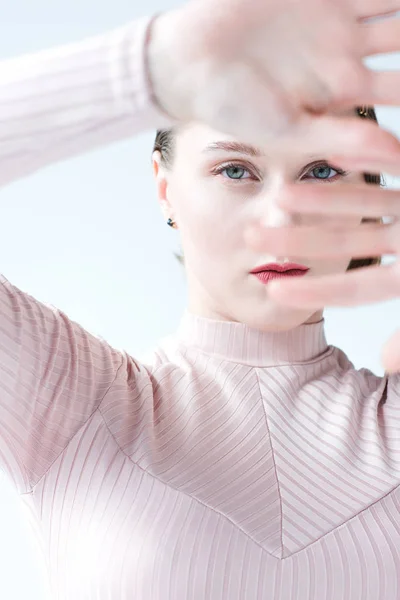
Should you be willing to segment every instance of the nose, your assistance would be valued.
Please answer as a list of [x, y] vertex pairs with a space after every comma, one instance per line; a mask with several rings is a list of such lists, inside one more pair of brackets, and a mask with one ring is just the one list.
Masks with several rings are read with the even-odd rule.
[[269, 227], [282, 227], [291, 226], [297, 223], [296, 216], [292, 213], [287, 212], [276, 204], [268, 206], [264, 213], [263, 219], [263, 224]]
[[285, 191], [286, 184], [283, 182], [277, 182], [274, 186], [269, 189], [262, 202], [262, 216], [261, 218], [264, 225], [268, 227], [283, 227], [296, 225], [300, 225], [301, 221], [301, 216], [299, 213], [289, 212], [280, 206], [279, 201]]
[[[262, 213], [261, 218], [262, 224], [267, 227], [287, 227], [301, 224], [302, 215], [298, 213], [288, 212], [279, 205], [279, 200], [285, 191], [285, 184], [281, 182], [275, 185], [272, 190], [271, 187], [264, 197], [261, 204], [261, 209]], [[275, 258], [277, 262], [284, 262], [288, 259], [296, 260], [296, 257], [290, 256], [276, 256]]]

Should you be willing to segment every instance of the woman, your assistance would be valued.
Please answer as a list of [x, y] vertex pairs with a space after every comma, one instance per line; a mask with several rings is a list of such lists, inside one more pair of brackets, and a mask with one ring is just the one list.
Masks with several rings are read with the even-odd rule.
[[[290, 189], [325, 189], [330, 178], [337, 195], [363, 184], [362, 170], [343, 173], [343, 166], [326, 161], [336, 152], [346, 164], [355, 156], [364, 168], [399, 163], [398, 141], [366, 119], [351, 117], [347, 99], [329, 115], [315, 115], [317, 105], [338, 101], [338, 89], [321, 99], [323, 75], [312, 76], [304, 60], [293, 75], [304, 82], [308, 107], [301, 100], [280, 110], [280, 126], [272, 123], [258, 157], [232, 151], [235, 126], [246, 131], [246, 144], [260, 135], [247, 105], [236, 122], [237, 100], [210, 106], [206, 90], [201, 101], [196, 89], [191, 97], [190, 61], [169, 88], [157, 58], [164, 62], [165, 72], [196, 55], [203, 66], [207, 62], [211, 89], [233, 84], [232, 69], [218, 78], [222, 58], [209, 52], [210, 31], [201, 26], [196, 36], [192, 15], [184, 10], [159, 20], [150, 42], [151, 20], [146, 18], [101, 38], [0, 64], [2, 184], [57, 160], [132, 134], [146, 126], [174, 128], [175, 142], [169, 162], [159, 135], [154, 160], [158, 194], [169, 223], [180, 227], [189, 287], [189, 308], [176, 335], [156, 349], [150, 360], [140, 362], [89, 334], [57, 309], [47, 307], [2, 278], [0, 334], [0, 461], [30, 511], [43, 538], [54, 598], [174, 600], [290, 599], [295, 600], [399, 598], [400, 546], [399, 517], [399, 376], [378, 377], [366, 370], [356, 371], [342, 351], [326, 344], [321, 311], [286, 310], [269, 299], [267, 278], [250, 272], [271, 260], [284, 264], [287, 258], [254, 251], [244, 241], [244, 226], [264, 217], [268, 225], [316, 220], [279, 210], [277, 195]], [[286, 20], [301, 23], [281, 2], [261, 3], [270, 10], [263, 25], [285, 35]], [[345, 272], [347, 260], [305, 260], [310, 284], [314, 274]], [[392, 24], [368, 29], [375, 49], [395, 45]], [[305, 26], [292, 53], [306, 58], [305, 49], [324, 50], [324, 39], [315, 40]], [[362, 93], [394, 102], [394, 93], [379, 75]], [[260, 6], [242, 1], [248, 22], [241, 33], [260, 31]], [[256, 86], [267, 85], [259, 70], [248, 96], [263, 114]], [[268, 98], [285, 97], [284, 81], [267, 86]], [[221, 38], [240, 47], [240, 39], [226, 33], [233, 20], [230, 12]], [[206, 21], [210, 6], [196, 2], [193, 14]], [[361, 25], [342, 19], [343, 30], [357, 31]], [[351, 216], [339, 222], [356, 228], [361, 220]], [[145, 79], [148, 74], [156, 97], [151, 101]], [[312, 17], [315, 1], [301, 5]], [[168, 114], [185, 116], [179, 122], [161, 112], [160, 104]], [[272, 77], [276, 59], [265, 69]], [[237, 22], [244, 22], [236, 0]], [[327, 13], [316, 13], [322, 24]]]

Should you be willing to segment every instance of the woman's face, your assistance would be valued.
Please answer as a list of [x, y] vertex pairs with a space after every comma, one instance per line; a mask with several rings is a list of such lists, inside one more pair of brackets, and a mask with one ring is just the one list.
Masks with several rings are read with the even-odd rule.
[[[165, 216], [174, 219], [180, 231], [189, 291], [189, 310], [198, 315], [214, 319], [242, 322], [254, 328], [275, 331], [292, 329], [306, 322], [315, 322], [321, 319], [322, 311], [287, 308], [276, 303], [269, 298], [268, 285], [261, 282], [251, 271], [258, 266], [274, 262], [297, 262], [309, 268], [306, 277], [345, 272], [350, 262], [346, 259], [319, 260], [256, 253], [245, 244], [244, 235], [246, 227], [261, 219], [269, 226], [322, 224], [327, 222], [327, 217], [286, 213], [277, 202], [288, 186], [310, 183], [319, 186], [331, 185], [339, 187], [344, 183], [365, 181], [361, 173], [344, 173], [338, 165], [328, 164], [323, 156], [309, 156], [307, 149], [292, 155], [277, 146], [270, 145], [259, 148], [260, 154], [240, 144], [239, 140], [211, 129], [201, 123], [188, 124], [177, 134], [172, 167], [168, 169], [159, 166], [159, 153], [155, 153], [153, 162], [159, 197]], [[335, 218], [335, 224], [358, 225], [361, 221], [356, 217]]]

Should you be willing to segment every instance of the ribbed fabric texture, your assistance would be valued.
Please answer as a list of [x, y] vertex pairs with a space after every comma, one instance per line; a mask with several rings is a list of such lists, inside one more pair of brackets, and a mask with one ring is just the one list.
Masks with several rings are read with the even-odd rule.
[[172, 122], [152, 103], [145, 63], [145, 48], [152, 18], [145, 17], [107, 34], [94, 37], [82, 42], [48, 50], [35, 54], [0, 62], [0, 186], [29, 174], [44, 166], [132, 136], [147, 129], [170, 126]]
[[[280, 333], [262, 333], [237, 323], [220, 323], [185, 313], [176, 335], [162, 342], [150, 356], [139, 361], [92, 335], [55, 308], [37, 301], [0, 277], [0, 463], [19, 492], [43, 545], [54, 600], [400, 600], [400, 376], [379, 377], [366, 370], [356, 370], [342, 351], [327, 344], [323, 321]], [[168, 121], [152, 103], [145, 72], [144, 49], [150, 19], [143, 19], [121, 30], [79, 44], [0, 64], [0, 177], [3, 185], [44, 165], [137, 132], [149, 124], [157, 128]]]

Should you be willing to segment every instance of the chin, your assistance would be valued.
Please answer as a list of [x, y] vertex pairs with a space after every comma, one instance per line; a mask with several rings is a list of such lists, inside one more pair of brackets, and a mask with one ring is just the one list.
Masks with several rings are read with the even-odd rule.
[[251, 328], [266, 332], [269, 331], [273, 332], [286, 331], [296, 328], [308, 321], [314, 315], [313, 322], [320, 320], [320, 316], [316, 312], [302, 309], [296, 309], [291, 307], [275, 306], [263, 307], [249, 311], [245, 317], [244, 313], [242, 319], [237, 319]]

